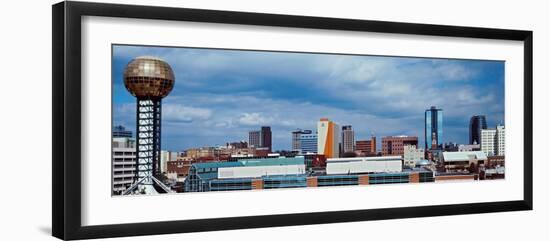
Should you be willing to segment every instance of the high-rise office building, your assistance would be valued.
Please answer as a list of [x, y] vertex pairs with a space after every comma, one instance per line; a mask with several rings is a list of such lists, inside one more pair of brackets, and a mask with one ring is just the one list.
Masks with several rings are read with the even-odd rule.
[[[292, 151], [298, 153], [305, 153], [303, 149], [307, 149], [306, 153], [307, 152], [312, 152], [316, 153], [317, 151], [317, 135], [312, 134], [312, 130], [306, 130], [298, 129], [294, 131], [292, 131]], [[312, 147], [312, 144], [316, 145], [314, 146], [316, 147]], [[306, 145], [307, 146], [303, 146], [302, 144]]]
[[340, 135], [339, 130], [339, 126], [335, 123], [331, 121], [327, 118], [321, 118], [317, 125], [318, 139], [317, 150], [318, 154], [322, 154], [327, 158], [334, 158], [339, 157], [339, 137]]
[[301, 148], [300, 142], [300, 138], [303, 131], [304, 130], [298, 129], [294, 131], [292, 131], [292, 143], [291, 150], [294, 152], [300, 152]]
[[344, 125], [346, 126], [342, 126], [342, 149], [343, 153], [355, 152], [355, 143], [354, 132], [351, 125]]
[[503, 125], [499, 125], [494, 129], [481, 129], [481, 151], [485, 153], [488, 156], [494, 156], [496, 155], [501, 156], [505, 155], [505, 129]]
[[304, 154], [309, 153], [317, 153], [318, 151], [318, 135], [316, 134], [302, 134], [300, 138], [300, 153]]
[[492, 156], [496, 155], [497, 151], [495, 147], [496, 147], [497, 130], [495, 129], [482, 129], [481, 132], [481, 150], [488, 156]]
[[370, 140], [357, 140], [356, 143], [356, 150], [360, 152], [366, 156], [369, 156], [376, 155], [376, 137], [373, 135]]
[[425, 150], [432, 149], [436, 149], [441, 147], [443, 143], [443, 110], [439, 109], [433, 106], [425, 111]]
[[414, 136], [407, 136], [401, 135], [403, 136], [391, 136], [383, 137], [382, 140], [382, 155], [385, 156], [401, 155], [402, 157], [404, 154], [404, 147], [408, 145], [417, 146], [418, 144], [418, 137]]
[[256, 148], [261, 147], [260, 142], [261, 136], [261, 132], [259, 131], [250, 131], [249, 134], [249, 143], [248, 143], [250, 147], [252, 147]]
[[136, 147], [134, 138], [124, 137], [114, 137], [112, 143], [112, 193], [117, 195], [123, 192], [132, 185], [135, 179], [137, 172]]
[[469, 144], [480, 144], [481, 142], [481, 130], [483, 129], [487, 129], [487, 125], [485, 116], [483, 115], [476, 115], [471, 117], [469, 127]]
[[272, 149], [272, 135], [271, 128], [268, 126], [262, 126], [260, 130], [249, 131], [249, 144], [248, 142], [249, 147], [258, 148], [266, 148], [270, 153]]
[[498, 150], [497, 154], [500, 156], [504, 156], [505, 154], [505, 130], [504, 126], [500, 125], [499, 125], [496, 127], [497, 131], [497, 150]]
[[261, 127], [260, 136], [260, 143], [261, 147], [266, 148], [268, 148], [268, 151], [271, 152], [272, 150], [272, 135], [271, 128], [268, 126], [263, 126]]

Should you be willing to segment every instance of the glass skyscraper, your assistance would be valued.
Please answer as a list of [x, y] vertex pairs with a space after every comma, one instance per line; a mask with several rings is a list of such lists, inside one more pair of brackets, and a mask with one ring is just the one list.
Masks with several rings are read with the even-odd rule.
[[427, 150], [431, 149], [438, 148], [443, 145], [443, 110], [439, 109], [433, 106], [425, 111], [425, 149]]
[[469, 130], [469, 144], [481, 144], [481, 130], [483, 129], [487, 129], [487, 125], [486, 118], [484, 115], [476, 115], [471, 117], [470, 121]]

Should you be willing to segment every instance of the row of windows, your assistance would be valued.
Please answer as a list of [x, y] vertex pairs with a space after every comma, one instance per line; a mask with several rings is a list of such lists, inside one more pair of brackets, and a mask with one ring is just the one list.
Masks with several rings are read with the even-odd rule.
[[131, 174], [135, 174], [135, 172], [133, 171], [116, 171], [115, 170], [114, 175], [118, 175]]
[[305, 176], [299, 176], [295, 177], [282, 177], [268, 178], [264, 179], [263, 184], [265, 189], [280, 188], [289, 188], [302, 187], [306, 187], [307, 184]]
[[201, 169], [197, 169], [197, 173], [201, 174], [204, 173], [217, 172], [217, 168], [199, 168]]
[[155, 77], [139, 76], [130, 76], [132, 77], [127, 77], [126, 80], [129, 83], [147, 83], [151, 81], [159, 81], [163, 83], [164, 84], [172, 83], [174, 81], [168, 79]]
[[114, 165], [115, 170], [116, 169], [127, 168], [136, 168], [136, 165], [132, 164], [122, 165], [118, 164], [120, 165]]
[[250, 179], [241, 179], [237, 180], [225, 180], [221, 181], [219, 180], [215, 180], [210, 182], [209, 190], [212, 191], [220, 191], [241, 190], [251, 190], [252, 188], [252, 184]]
[[[231, 190], [248, 190], [252, 189], [252, 179], [226, 179], [222, 180], [218, 179], [208, 180], [200, 180], [197, 175], [192, 174], [187, 179], [185, 183], [185, 188], [186, 192], [220, 191]], [[264, 189], [279, 188], [307, 187], [306, 177], [302, 176], [290, 177], [286, 176], [284, 177], [265, 177], [262, 182]], [[331, 186], [354, 185], [359, 185], [359, 176], [355, 175], [336, 175], [332, 176], [317, 176], [317, 186]], [[393, 174], [377, 174], [369, 175], [368, 178], [369, 184], [409, 183], [409, 173], [395, 173]], [[429, 172], [421, 172], [419, 175], [419, 182], [433, 182], [435, 181], [433, 173]], [[461, 164], [468, 164], [467, 160], [466, 162], [458, 162]]]
[[132, 177], [118, 177], [113, 179], [115, 181], [133, 181], [134, 178]]
[[409, 181], [409, 176], [407, 175], [387, 175], [385, 176], [369, 176], [369, 184], [383, 184], [402, 183], [408, 183]]
[[136, 159], [134, 158], [114, 158], [114, 161], [117, 162], [135, 162]]
[[118, 156], [134, 156], [137, 154], [134, 152], [117, 152], [119, 151], [113, 153], [115, 154], [113, 155]]
[[358, 185], [358, 176], [352, 175], [348, 176], [319, 176], [317, 179], [317, 185], [320, 186], [332, 186], [353, 185]]
[[419, 173], [419, 182], [433, 182], [435, 181], [435, 177], [434, 177], [433, 173], [429, 172], [425, 172], [423, 173]]

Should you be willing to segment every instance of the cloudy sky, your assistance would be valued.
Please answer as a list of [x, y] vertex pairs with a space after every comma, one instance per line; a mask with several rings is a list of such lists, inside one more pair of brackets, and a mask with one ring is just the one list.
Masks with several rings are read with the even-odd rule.
[[162, 119], [162, 148], [176, 151], [192, 147], [221, 145], [228, 142], [248, 139], [248, 131], [258, 129], [263, 125], [272, 126], [274, 150], [290, 149], [291, 131], [297, 128], [315, 130], [318, 118], [326, 117], [342, 125], [352, 125], [357, 139], [368, 139], [372, 133], [378, 138], [389, 135], [417, 135], [420, 143], [424, 143], [423, 128], [424, 110], [434, 105], [444, 110], [444, 142], [466, 143], [468, 139], [468, 126], [471, 115], [486, 114], [489, 127], [504, 122], [504, 62], [498, 61], [463, 60], [322, 54], [183, 48], [171, 48], [115, 45], [113, 49], [113, 124], [125, 126], [131, 130], [135, 130], [135, 99], [126, 90], [122, 81], [124, 68], [134, 57], [145, 55], [157, 56], [167, 61], [173, 68], [176, 78], [174, 90], [163, 100]]

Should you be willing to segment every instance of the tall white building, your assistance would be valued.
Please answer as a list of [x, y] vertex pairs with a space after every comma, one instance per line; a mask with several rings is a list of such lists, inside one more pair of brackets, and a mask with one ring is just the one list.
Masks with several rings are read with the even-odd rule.
[[339, 126], [335, 123], [331, 121], [327, 118], [321, 118], [317, 125], [318, 138], [317, 141], [317, 150], [318, 154], [325, 155], [326, 158], [334, 158], [339, 157], [339, 137], [340, 135]]
[[170, 161], [175, 161], [179, 155], [179, 153], [177, 152], [172, 152], [164, 150], [162, 150], [161, 153], [161, 173], [167, 173], [167, 162]]
[[403, 154], [404, 165], [411, 167], [415, 167], [418, 160], [419, 161], [425, 159], [424, 154], [424, 149], [417, 149], [415, 145], [405, 145], [404, 148], [404, 156]]
[[505, 155], [505, 130], [504, 126], [497, 126], [497, 139], [498, 155], [503, 156]]
[[494, 129], [481, 129], [481, 151], [485, 153], [488, 156], [502, 155], [501, 156], [505, 155], [505, 129], [503, 125], [499, 125]]
[[136, 175], [136, 152], [135, 141], [133, 138], [123, 137], [113, 137], [112, 160], [112, 191], [115, 195], [126, 190], [133, 182]]

